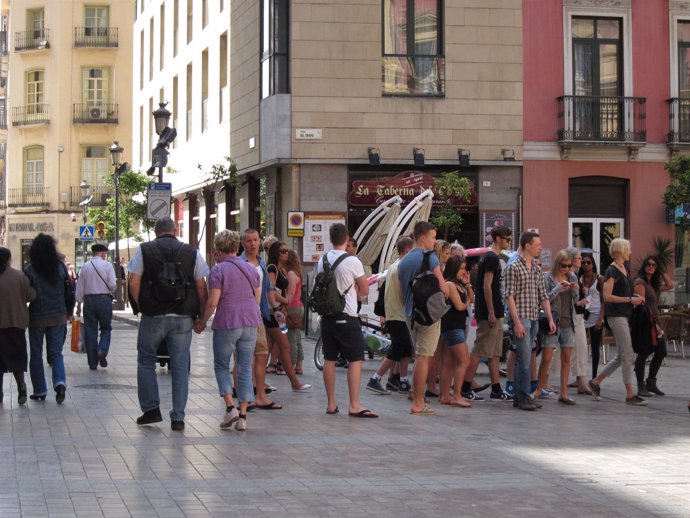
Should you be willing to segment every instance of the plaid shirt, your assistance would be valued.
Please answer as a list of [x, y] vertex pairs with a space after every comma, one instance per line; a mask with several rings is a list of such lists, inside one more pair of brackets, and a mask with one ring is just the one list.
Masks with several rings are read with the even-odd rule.
[[531, 270], [528, 269], [525, 260], [522, 256], [518, 256], [516, 260], [508, 266], [504, 272], [506, 297], [513, 295], [517, 311], [519, 317], [535, 321], [538, 319], [538, 312], [540, 304], [543, 300], [548, 298], [545, 291], [542, 272], [540, 267], [533, 262]]

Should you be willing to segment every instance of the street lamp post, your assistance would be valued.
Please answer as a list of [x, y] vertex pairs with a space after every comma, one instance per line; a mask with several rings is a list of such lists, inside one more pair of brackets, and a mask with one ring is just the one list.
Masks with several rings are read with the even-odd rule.
[[[91, 186], [85, 181], [87, 180], [82, 180], [79, 187], [82, 200], [79, 205], [82, 207], [83, 215], [83, 223], [85, 227], [87, 224], [87, 213], [89, 204], [92, 200], [92, 196], [90, 196], [90, 192]], [[86, 263], [87, 255], [87, 241], [83, 241], [83, 250], [82, 267]]]
[[120, 275], [119, 225], [119, 176], [124, 169], [122, 159], [124, 149], [120, 146], [118, 141], [114, 141], [109, 149], [111, 157], [111, 162], [114, 169], [115, 203], [115, 226], [114, 230], [115, 248], [114, 267], [116, 274], [116, 287], [115, 298], [113, 302], [113, 309], [118, 310], [124, 310], [124, 303], [122, 299], [122, 285]]
[[160, 102], [158, 109], [154, 110], [152, 114], [154, 118], [155, 130], [159, 136], [159, 140], [156, 146], [152, 151], [152, 166], [148, 172], [150, 176], [155, 173], [156, 167], [158, 170], [159, 182], [163, 183], [163, 172], [164, 168], [167, 164], [167, 159], [168, 153], [167, 149], [171, 143], [175, 140], [177, 133], [176, 129], [168, 126], [172, 114], [166, 107], [167, 103]]

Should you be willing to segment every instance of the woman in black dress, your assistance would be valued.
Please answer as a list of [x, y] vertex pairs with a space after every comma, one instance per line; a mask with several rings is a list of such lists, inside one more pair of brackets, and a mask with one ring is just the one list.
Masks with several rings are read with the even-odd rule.
[[[11, 253], [9, 249], [0, 246], [0, 291], [3, 297], [3, 302], [0, 306], [0, 376], [9, 371], [13, 374], [17, 384], [18, 402], [21, 405], [25, 404], [27, 399], [27, 390], [24, 378], [28, 363], [27, 345], [25, 335], [25, 331], [29, 323], [29, 315], [27, 304], [36, 298], [36, 291], [30, 284], [28, 277], [22, 272], [11, 267]], [[0, 378], [0, 402], [3, 402], [2, 378]]]

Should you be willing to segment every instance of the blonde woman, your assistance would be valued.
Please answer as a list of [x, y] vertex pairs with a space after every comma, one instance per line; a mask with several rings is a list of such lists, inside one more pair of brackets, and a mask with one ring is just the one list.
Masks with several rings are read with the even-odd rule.
[[560, 347], [560, 395], [557, 401], [565, 405], [575, 405], [575, 401], [567, 396], [571, 356], [575, 343], [575, 326], [576, 320], [575, 305], [578, 301], [579, 285], [577, 278], [572, 272], [573, 263], [571, 254], [566, 250], [560, 250], [556, 255], [551, 272], [544, 272], [544, 286], [553, 312], [557, 312], [557, 316], [554, 320], [557, 326], [556, 333], [545, 336], [543, 342], [542, 357], [539, 369], [538, 382], [535, 394], [540, 395], [548, 380], [548, 371], [555, 349]]
[[301, 295], [303, 280], [300, 260], [295, 250], [289, 249], [284, 266], [288, 282], [288, 287], [286, 292], [287, 306], [288, 339], [290, 343], [291, 358], [295, 369], [295, 373], [299, 375], [303, 375], [303, 368], [302, 363], [304, 358], [301, 340], [301, 332], [304, 313], [304, 307], [301, 299]]
[[589, 386], [593, 393], [596, 400], [600, 399], [600, 384], [621, 366], [623, 381], [626, 391], [626, 403], [635, 406], [646, 406], [648, 402], [636, 394], [633, 385], [633, 372], [634, 354], [632, 346], [629, 323], [634, 307], [645, 304], [645, 297], [633, 292], [633, 284], [626, 266], [631, 256], [631, 246], [628, 240], [620, 238], [612, 239], [609, 249], [610, 254], [613, 260], [604, 273], [603, 297], [607, 322], [613, 333], [618, 350], [616, 355], [605, 365], [601, 373], [589, 382]]

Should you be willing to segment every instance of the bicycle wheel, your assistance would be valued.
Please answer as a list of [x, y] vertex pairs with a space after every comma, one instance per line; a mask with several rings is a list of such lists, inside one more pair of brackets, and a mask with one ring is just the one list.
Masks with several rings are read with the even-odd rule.
[[314, 352], [314, 362], [317, 369], [321, 371], [323, 370], [324, 360], [323, 352], [322, 347], [323, 343], [320, 335], [315, 345]]

